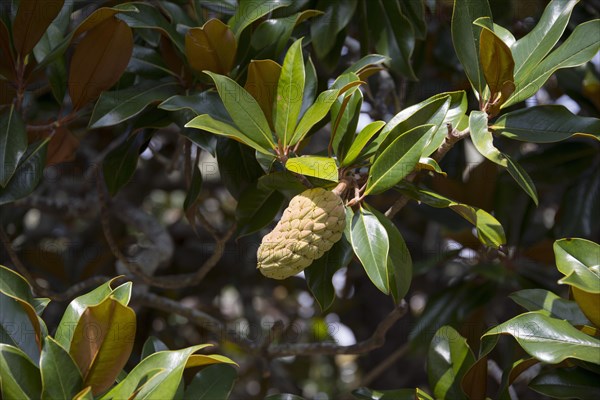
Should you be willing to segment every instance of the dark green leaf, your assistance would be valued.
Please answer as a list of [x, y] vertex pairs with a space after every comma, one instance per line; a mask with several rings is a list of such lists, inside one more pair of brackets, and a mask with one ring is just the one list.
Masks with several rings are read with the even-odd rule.
[[128, 183], [133, 176], [137, 167], [138, 160], [141, 147], [149, 140], [151, 133], [146, 131], [142, 133], [137, 133], [128, 138], [120, 145], [109, 153], [108, 153], [103, 162], [103, 172], [105, 181], [110, 195], [114, 196], [122, 187]]
[[334, 47], [335, 42], [334, 38], [343, 30], [350, 21], [356, 9], [358, 1], [354, 0], [345, 1], [341, 2], [324, 0], [320, 0], [317, 5], [317, 9], [326, 11], [319, 17], [315, 18], [310, 27], [312, 43], [317, 56], [321, 59], [328, 55]]
[[333, 247], [321, 257], [313, 262], [309, 267], [304, 270], [307, 284], [312, 294], [319, 304], [321, 311], [325, 311], [332, 305], [335, 298], [335, 292], [332, 281], [334, 273], [339, 269], [348, 265], [352, 259], [352, 247], [343, 236], [342, 239], [333, 245]]
[[235, 141], [221, 138], [219, 138], [216, 149], [218, 166], [211, 163], [203, 166], [203, 173], [206, 179], [212, 174], [218, 173], [223, 183], [232, 195], [237, 199], [243, 190], [254, 182], [264, 174], [262, 169], [256, 160], [254, 152], [249, 148]]
[[42, 384], [43, 388], [42, 399], [68, 399], [73, 397], [82, 389], [83, 381], [81, 374], [75, 362], [66, 350], [55, 340], [48, 336], [45, 340], [40, 359], [40, 365]]
[[237, 374], [234, 368], [228, 365], [222, 364], [217, 364], [209, 366], [197, 373], [185, 391], [184, 400], [202, 400], [225, 399], [229, 398], [230, 393], [236, 380]]
[[184, 210], [187, 210], [195, 204], [197, 200], [201, 190], [203, 181], [201, 172], [198, 166], [194, 166], [191, 182], [190, 186], [186, 195], [183, 206]]
[[580, 368], [571, 368], [569, 369], [556, 369], [543, 372], [535, 377], [529, 384], [530, 388], [537, 392], [554, 399], [579, 399], [584, 400], [600, 398], [600, 388], [598, 385], [598, 375]]
[[43, 171], [45, 163], [47, 146], [45, 143], [34, 143], [28, 147], [26, 153], [22, 156], [15, 172], [9, 182], [4, 188], [0, 187], [0, 205], [10, 203], [25, 197], [32, 193], [39, 183], [43, 175]]
[[540, 311], [553, 318], [568, 320], [572, 325], [590, 325], [589, 321], [582, 312], [576, 302], [563, 299], [549, 291], [541, 289], [526, 289], [512, 293], [509, 297], [528, 311]]
[[387, 295], [390, 291], [390, 284], [388, 280], [387, 267], [387, 263], [390, 245], [386, 229], [379, 221], [373, 213], [362, 208], [355, 213], [351, 223], [350, 232], [350, 242], [355, 253], [373, 284], [381, 291]]
[[238, 237], [244, 236], [258, 231], [273, 222], [281, 207], [284, 201], [283, 195], [279, 192], [259, 186], [251, 186], [241, 193], [236, 210], [236, 218], [238, 221], [238, 229], [237, 233]]
[[146, 28], [160, 31], [169, 37], [169, 38], [177, 48], [181, 54], [185, 54], [183, 35], [177, 32], [174, 25], [170, 24], [157, 8], [147, 3], [141, 2], [136, 2], [135, 5], [138, 11], [133, 13], [121, 14], [120, 18], [126, 22], [131, 28]]
[[6, 399], [35, 400], [40, 398], [42, 389], [40, 373], [38, 368], [22, 351], [15, 347], [5, 344], [0, 344], [0, 371], [1, 391], [2, 397]]
[[536, 187], [532, 180], [525, 170], [516, 162], [509, 157], [508, 155], [504, 154], [507, 162], [507, 169], [510, 174], [520, 187], [529, 195], [536, 205], [539, 204]]
[[231, 26], [236, 36], [239, 37], [242, 31], [252, 23], [278, 8], [289, 6], [293, 2], [290, 0], [261, 0], [257, 1], [253, 0], [240, 0], [239, 5], [233, 17], [229, 20], [228, 25]]
[[27, 149], [27, 134], [25, 129], [25, 125], [19, 114], [15, 109], [13, 105], [0, 115], [0, 186], [5, 187], [15, 172], [20, 161]]
[[481, 27], [474, 25], [473, 22], [481, 17], [491, 17], [491, 11], [487, 0], [482, 0], [475, 2], [468, 0], [455, 0], [452, 18], [452, 39], [456, 53], [475, 92], [481, 96], [485, 87], [485, 83], [479, 60], [479, 42]]
[[165, 351], [169, 350], [165, 343], [161, 341], [161, 340], [154, 336], [149, 336], [146, 340], [143, 346], [141, 355], [141, 359], [144, 359], [153, 354], [160, 351]]
[[[379, 24], [387, 27], [379, 38], [376, 48], [382, 50], [386, 47], [385, 42], [387, 39], [387, 52], [382, 51], [390, 56], [392, 69], [396, 70], [409, 79], [413, 80], [417, 80], [411, 64], [411, 58], [415, 43], [415, 35], [409, 20], [402, 10], [401, 1], [378, 0], [384, 17], [379, 22]], [[381, 23], [385, 21], [387, 25]]]
[[231, 119], [226, 110], [221, 99], [216, 91], [212, 90], [206, 91], [187, 96], [177, 95], [171, 97], [159, 104], [158, 108], [169, 111], [186, 110], [192, 110], [196, 115], [208, 114], [214, 118], [223, 122], [231, 122]]
[[121, 90], [102, 93], [94, 108], [92, 115], [89, 122], [89, 128], [96, 128], [116, 125], [125, 121], [139, 114], [150, 104], [160, 102], [174, 95], [178, 90], [179, 86], [176, 82], [154, 83], [137, 86]]
[[565, 107], [558, 105], [543, 105], [523, 109], [503, 114], [489, 128], [506, 137], [527, 142], [546, 143], [561, 141], [574, 136], [590, 136], [600, 140], [600, 119], [574, 115]]
[[460, 335], [456, 330], [449, 326], [443, 326], [438, 330], [433, 338], [429, 349], [427, 361], [429, 384], [432, 389], [436, 399], [457, 399], [465, 397], [460, 386], [463, 376], [475, 361], [475, 358], [465, 338]]

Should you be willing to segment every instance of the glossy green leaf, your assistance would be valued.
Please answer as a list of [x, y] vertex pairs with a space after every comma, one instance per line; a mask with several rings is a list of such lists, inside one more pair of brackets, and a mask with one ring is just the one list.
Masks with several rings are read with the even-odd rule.
[[[390, 56], [390, 65], [392, 69], [397, 71], [406, 77], [411, 80], [417, 80], [417, 78], [411, 64], [411, 59], [415, 44], [415, 34], [412, 28], [410, 19], [404, 13], [401, 5], [401, 1], [394, 1], [380, 0], [381, 14], [377, 16], [381, 18], [378, 23], [384, 30], [377, 35], [379, 39], [376, 46], [376, 50]], [[383, 50], [387, 47], [387, 52]]]
[[306, 111], [300, 120], [289, 143], [290, 146], [294, 145], [301, 141], [308, 133], [312, 127], [326, 116], [340, 94], [340, 90], [336, 89], [331, 89], [320, 93], [315, 102]]
[[387, 266], [390, 245], [387, 231], [374, 214], [362, 208], [353, 215], [350, 230], [350, 242], [355, 253], [373, 284], [381, 291], [387, 295], [390, 291], [390, 282], [388, 281]]
[[249, 93], [230, 78], [209, 72], [206, 72], [214, 81], [222, 101], [229, 114], [238, 128], [243, 130], [244, 135], [248, 137], [264, 149], [268, 149], [276, 147], [269, 125], [259, 105]]
[[27, 196], [35, 190], [43, 175], [43, 171], [45, 164], [47, 147], [46, 143], [35, 143], [28, 146], [26, 153], [22, 156], [15, 172], [10, 180], [5, 187], [0, 187], [0, 205], [11, 203]]
[[82, 374], [85, 386], [91, 386], [93, 395], [101, 394], [113, 385], [118, 375], [125, 365], [131, 353], [134, 343], [136, 327], [136, 317], [134, 311], [115, 299], [113, 294], [98, 304], [89, 306], [82, 312], [73, 333], [73, 337], [70, 345], [69, 352], [77, 364]]
[[215, 119], [207, 113], [196, 117], [187, 123], [185, 127], [198, 129], [209, 132], [236, 140], [247, 145], [264, 154], [272, 154], [268, 147], [264, 147], [262, 142], [254, 141], [252, 137], [240, 131], [235, 127], [227, 123]]
[[175, 82], [155, 83], [133, 87], [126, 89], [102, 93], [95, 106], [89, 122], [89, 128], [96, 128], [116, 125], [125, 121], [141, 113], [149, 104], [161, 102], [174, 95], [178, 92], [179, 85]]
[[76, 363], [66, 350], [50, 336], [46, 337], [40, 359], [40, 367], [43, 390], [42, 395], [42, 399], [69, 399], [74, 397], [82, 388], [83, 380]]
[[109, 297], [113, 290], [111, 286], [112, 283], [120, 277], [116, 277], [91, 291], [74, 299], [67, 307], [59, 323], [54, 337], [61, 346], [66, 349], [70, 348], [72, 338], [75, 329], [81, 316], [87, 307], [100, 304], [104, 300]]
[[243, 30], [257, 20], [271, 12], [279, 8], [289, 6], [293, 2], [290, 0], [261, 0], [257, 1], [253, 0], [240, 0], [237, 10], [233, 17], [229, 20], [228, 24], [232, 29], [238, 38]]
[[410, 130], [400, 135], [384, 150], [376, 155], [370, 173], [365, 194], [373, 194], [380, 193], [392, 187], [413, 171], [421, 156], [422, 152], [434, 131], [435, 126], [431, 125], [423, 125]]
[[421, 157], [417, 165], [417, 169], [422, 170], [432, 171], [445, 176], [446, 174], [441, 168], [437, 162], [433, 158], [425, 157]]
[[559, 105], [541, 105], [514, 111], [502, 115], [489, 127], [495, 132], [508, 138], [527, 142], [542, 143], [558, 142], [574, 136], [593, 137], [600, 141], [600, 118], [586, 117], [574, 115], [566, 107]]
[[493, 23], [491, 17], [481, 17], [476, 20], [473, 23], [478, 26], [487, 28], [492, 31], [512, 50], [513, 45], [515, 44], [516, 40], [513, 34], [505, 28], [497, 24]]
[[183, 35], [179, 34], [173, 24], [169, 23], [159, 9], [147, 3], [141, 2], [135, 2], [135, 6], [138, 12], [122, 14], [120, 18], [126, 22], [131, 28], [137, 28], [157, 30], [166, 35], [173, 43], [177, 48], [181, 54], [185, 54], [184, 40]]
[[204, 166], [203, 171], [206, 177], [218, 173], [221, 181], [236, 200], [244, 190], [258, 180], [258, 178], [264, 175], [264, 171], [257, 161], [256, 154], [263, 154], [256, 152], [239, 142], [219, 137], [217, 142], [216, 153], [218, 165], [210, 164]]
[[124, 186], [128, 183], [133, 176], [137, 167], [141, 147], [148, 141], [151, 135], [150, 131], [145, 131], [136, 133], [129, 137], [120, 145], [107, 154], [103, 162], [103, 173], [107, 188], [112, 197]]
[[363, 95], [361, 91], [357, 89], [348, 92], [344, 98], [337, 101], [331, 107], [332, 135], [330, 140], [332, 144], [334, 152], [339, 159], [343, 159], [351, 145], [356, 133], [362, 105], [363, 101]]
[[553, 247], [555, 255], [557, 268], [565, 277], [560, 280], [559, 283], [567, 284], [578, 288], [584, 291], [597, 294], [600, 293], [600, 245], [589, 240], [576, 238], [568, 238], [558, 240], [554, 243]]
[[292, 197], [307, 189], [297, 176], [289, 171], [286, 170], [282, 171], [271, 172], [263, 176], [258, 179], [258, 186], [261, 188], [273, 190], [277, 190], [283, 193], [288, 197]]
[[183, 209], [188, 210], [195, 204], [200, 194], [201, 189], [203, 180], [200, 169], [196, 164], [193, 169], [190, 186], [187, 192], [184, 200]]
[[377, 218], [386, 231], [389, 239], [390, 245], [387, 263], [387, 273], [390, 284], [390, 291], [394, 300], [397, 304], [402, 300], [409, 290], [412, 278], [412, 272], [413, 268], [412, 259], [409, 251], [404, 239], [398, 229], [392, 221], [379, 211], [369, 206], [368, 208]]
[[238, 237], [250, 234], [258, 231], [273, 222], [281, 207], [284, 201], [283, 195], [277, 191], [258, 186], [251, 186], [241, 193], [236, 210], [236, 218], [238, 222], [238, 229], [237, 233]]
[[101, 397], [102, 400], [129, 398], [136, 392], [136, 398], [154, 398], [161, 399], [174, 398], [188, 360], [192, 354], [211, 345], [197, 345], [180, 350], [172, 351], [163, 351], [155, 353], [142, 360], [127, 376], [126, 378]]
[[474, 111], [470, 114], [469, 121], [469, 126], [472, 141], [478, 151], [487, 159], [507, 169], [510, 174], [517, 183], [532, 199], [537, 206], [538, 203], [537, 191], [533, 182], [525, 170], [507, 155], [501, 152], [494, 146], [492, 133], [488, 129], [488, 118], [486, 113], [479, 111]]
[[598, 385], [598, 375], [581, 368], [572, 368], [568, 369], [557, 369], [545, 371], [534, 377], [528, 387], [545, 396], [555, 399], [582, 399], [580, 400], [594, 399], [600, 397], [600, 388]]
[[384, 55], [374, 54], [368, 54], [355, 62], [342, 73], [343, 74], [350, 72], [354, 73], [360, 77], [360, 74], [365, 71], [365, 70], [374, 66], [379, 66], [390, 61], [389, 57]]
[[511, 95], [515, 88], [514, 79], [514, 69], [515, 65], [510, 48], [491, 30], [484, 27], [481, 31], [479, 45], [479, 53], [481, 68], [487, 84], [491, 92], [492, 100], [496, 101], [498, 94], [501, 94], [500, 102], [505, 101]]
[[134, 45], [131, 59], [127, 67], [127, 71], [140, 76], [141, 77], [149, 79], [158, 79], [164, 77], [166, 74], [177, 78], [177, 74], [169, 69], [159, 53], [155, 49], [148, 47], [144, 47], [140, 45]]
[[455, 329], [450, 326], [443, 326], [437, 331], [432, 340], [429, 348], [427, 360], [427, 366], [429, 383], [436, 399], [458, 399], [464, 397], [460, 384], [463, 377], [466, 372], [471, 366], [475, 362], [475, 358], [465, 338], [460, 335]]
[[487, 0], [483, 0], [475, 2], [468, 0], [455, 0], [453, 9], [451, 31], [452, 35], [452, 39], [456, 53], [474, 90], [481, 95], [485, 87], [485, 83], [483, 73], [479, 61], [479, 42], [481, 27], [473, 24], [474, 21], [481, 17], [491, 17], [491, 11]]
[[2, 311], [2, 319], [0, 322], [0, 343], [8, 344], [17, 347], [26, 354], [28, 358], [37, 364], [39, 360], [41, 347], [42, 335], [40, 323], [33, 307], [28, 303], [22, 300], [0, 293], [0, 307]]
[[184, 400], [202, 400], [225, 399], [229, 397], [237, 376], [235, 369], [228, 365], [220, 364], [209, 366], [196, 374], [185, 390]]
[[223, 122], [230, 122], [231, 119], [226, 110], [221, 99], [216, 91], [212, 90], [209, 90], [187, 96], [177, 95], [171, 97], [162, 102], [158, 107], [160, 109], [170, 111], [189, 110], [193, 111], [196, 115], [208, 114], [212, 117]]
[[25, 125], [19, 114], [15, 109], [14, 105], [10, 105], [12, 106], [0, 115], [0, 186], [5, 187], [15, 172], [19, 162], [24, 155], [27, 149], [27, 134], [25, 129]]
[[529, 78], [517, 82], [516, 90], [506, 103], [501, 106], [501, 109], [525, 100], [537, 92], [554, 72], [560, 69], [574, 67], [588, 62], [600, 49], [600, 41], [597, 40], [597, 33], [600, 29], [600, 19], [596, 19], [578, 25], [564, 43], [552, 52], [531, 71]]
[[456, 202], [444, 196], [426, 189], [417, 187], [411, 184], [403, 183], [397, 187], [403, 193], [418, 201], [437, 208], [450, 208], [476, 227], [479, 240], [484, 244], [496, 248], [506, 243], [506, 237], [502, 226], [492, 215], [481, 209], [462, 203]]
[[332, 248], [321, 257], [316, 260], [307, 268], [304, 271], [308, 287], [319, 305], [322, 312], [326, 311], [333, 303], [335, 299], [335, 292], [332, 280], [334, 273], [339, 269], [348, 265], [352, 259], [352, 247], [344, 237], [334, 244]]
[[344, 158], [341, 164], [342, 167], [349, 166], [357, 160], [367, 144], [382, 128], [386, 123], [382, 121], [374, 121], [366, 126], [358, 133], [356, 137], [353, 141], [348, 152]]
[[511, 294], [509, 297], [528, 311], [539, 311], [553, 318], [568, 320], [572, 325], [589, 325], [591, 324], [582, 312], [576, 302], [572, 301], [566, 300], [549, 291], [541, 289], [524, 289]]
[[298, 118], [301, 110], [305, 83], [305, 72], [304, 61], [302, 53], [302, 38], [292, 44], [287, 53], [284, 59], [277, 87], [277, 93], [274, 124], [276, 134], [284, 147], [290, 143], [295, 130]]
[[286, 169], [292, 172], [307, 176], [315, 177], [321, 179], [337, 182], [338, 180], [338, 170], [336, 162], [334, 158], [318, 156], [304, 156], [302, 157], [292, 158], [288, 159], [285, 165]]
[[514, 337], [522, 348], [530, 355], [543, 362], [551, 364], [557, 364], [569, 358], [598, 363], [598, 354], [600, 350], [600, 340], [581, 332], [566, 321], [549, 317], [539, 312], [530, 312], [520, 315], [489, 330], [482, 337], [482, 344], [483, 354], [487, 354], [495, 343], [497, 335], [510, 335]]
[[40, 372], [37, 366], [20, 350], [13, 346], [5, 344], [0, 344], [0, 381], [2, 384], [0, 385], [2, 397], [6, 399], [35, 400], [40, 398], [42, 389]]
[[580, 0], [552, 0], [546, 7], [539, 21], [531, 31], [516, 42], [512, 49], [515, 61], [515, 80], [520, 83], [525, 81], [533, 70], [553, 48], [563, 34], [571, 15], [573, 8]]

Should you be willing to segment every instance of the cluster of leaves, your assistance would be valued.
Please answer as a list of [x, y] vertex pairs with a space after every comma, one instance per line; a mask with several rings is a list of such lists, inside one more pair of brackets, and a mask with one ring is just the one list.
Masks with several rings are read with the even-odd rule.
[[384, 399], [402, 400], [417, 399], [422, 400], [443, 399], [486, 399], [488, 395], [487, 371], [488, 361], [502, 334], [512, 336], [525, 352], [524, 356], [515, 360], [504, 369], [498, 391], [492, 398], [499, 399], [510, 399], [509, 388], [527, 369], [541, 363], [544, 369], [529, 382], [529, 388], [551, 398], [563, 398], [592, 399], [597, 397], [600, 360], [598, 356], [600, 345], [598, 335], [600, 311], [598, 304], [600, 293], [600, 273], [598, 269], [597, 256], [600, 252], [600, 245], [583, 239], [562, 239], [553, 243], [558, 270], [566, 276], [558, 282], [572, 286], [572, 290], [579, 290], [585, 294], [576, 301], [564, 299], [549, 291], [538, 289], [521, 290], [512, 294], [510, 298], [528, 311], [490, 329], [481, 338], [479, 355], [476, 359], [466, 339], [450, 325], [443, 326], [435, 334], [430, 345], [427, 358], [429, 385], [432, 395], [421, 389], [375, 390], [360, 388], [353, 392], [354, 398], [367, 400]]
[[[146, 341], [138, 364], [129, 372], [122, 370], [132, 353], [136, 330], [136, 314], [128, 305], [131, 297], [132, 283], [127, 282], [113, 288], [114, 279], [75, 299], [66, 308], [54, 336], [50, 336], [41, 315], [50, 301], [46, 298], [35, 298], [27, 281], [20, 274], [0, 265], [0, 304], [2, 311], [0, 346], [0, 384], [2, 397], [6, 399], [72, 399], [173, 398], [227, 398], [236, 377], [235, 370], [226, 364], [235, 364], [231, 359], [220, 355], [193, 354], [212, 345], [196, 345], [184, 349], [171, 351], [158, 339], [151, 337]], [[184, 369], [210, 366], [196, 373], [192, 381], [186, 387], [183, 380]]]

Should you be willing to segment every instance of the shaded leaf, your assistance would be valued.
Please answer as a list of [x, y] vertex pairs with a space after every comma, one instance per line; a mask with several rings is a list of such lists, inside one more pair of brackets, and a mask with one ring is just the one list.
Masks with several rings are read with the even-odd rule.
[[111, 17], [94, 27], [78, 44], [71, 60], [70, 71], [68, 81], [69, 91], [73, 104], [74, 109], [79, 109], [99, 96], [101, 92], [107, 90], [115, 84], [127, 67], [133, 50], [133, 38], [131, 30], [127, 24], [115, 18]]
[[427, 359], [428, 379], [436, 399], [456, 399], [464, 397], [463, 393], [460, 386], [463, 376], [475, 361], [475, 358], [465, 338], [460, 335], [455, 329], [449, 326], [443, 326], [435, 334], [430, 345]]
[[343, 236], [342, 239], [335, 243], [332, 248], [321, 257], [315, 260], [309, 267], [304, 270], [308, 288], [319, 305], [322, 312], [326, 311], [333, 303], [335, 299], [335, 290], [332, 281], [334, 273], [339, 269], [348, 265], [352, 259], [352, 247]]
[[145, 131], [133, 135], [120, 145], [106, 155], [103, 161], [103, 175], [110, 195], [113, 196], [125, 185], [130, 181], [134, 174], [136, 169], [141, 147], [149, 140], [151, 133]]
[[24, 155], [27, 149], [27, 135], [24, 122], [19, 114], [15, 109], [15, 105], [11, 105], [7, 110], [0, 115], [0, 186], [5, 187], [15, 172], [20, 161]]
[[243, 30], [255, 21], [261, 18], [271, 12], [279, 8], [289, 6], [293, 2], [290, 0], [240, 0], [237, 10], [233, 17], [229, 20], [228, 25], [231, 26], [237, 38]]
[[529, 388], [537, 392], [554, 399], [592, 399], [600, 397], [600, 387], [598, 387], [598, 375], [581, 368], [572, 368], [568, 369], [558, 369], [545, 371], [536, 376], [529, 384]]
[[30, 53], [33, 48], [42, 37], [47, 28], [60, 12], [64, 4], [64, 0], [55, 0], [51, 1], [43, 0], [20, 0], [17, 14], [13, 23], [13, 40], [16, 52], [23, 58]]
[[34, 143], [28, 147], [26, 153], [21, 157], [20, 162], [10, 181], [4, 188], [0, 187], [0, 205], [10, 203], [25, 197], [32, 193], [39, 183], [43, 175], [43, 170], [45, 163], [47, 147], [45, 143]]
[[154, 353], [161, 351], [165, 351], [169, 350], [166, 344], [156, 337], [154, 336], [149, 336], [144, 343], [141, 355], [141, 359], [144, 359]]
[[40, 371], [22, 351], [15, 347], [5, 344], [0, 344], [0, 369], [1, 393], [4, 399], [36, 400], [40, 398], [42, 388], [41, 383]]
[[572, 325], [590, 325], [589, 321], [582, 312], [576, 302], [572, 301], [566, 300], [549, 291], [541, 289], [524, 289], [511, 294], [509, 297], [528, 311], [540, 311], [553, 318], [568, 320]]
[[358, 1], [354, 0], [339, 2], [334, 1], [320, 0], [317, 5], [317, 9], [324, 10], [324, 14], [314, 19], [310, 27], [311, 36], [313, 47], [318, 57], [322, 59], [334, 48], [335, 41], [334, 39], [346, 26], [350, 21], [356, 9]]
[[238, 222], [238, 228], [237, 235], [240, 237], [257, 231], [272, 223], [279, 211], [284, 201], [283, 195], [277, 191], [259, 186], [251, 186], [241, 193], [236, 210], [236, 218]]
[[589, 136], [600, 140], [600, 119], [575, 115], [562, 105], [541, 105], [514, 111], [501, 115], [490, 127], [495, 132], [508, 138], [527, 142], [542, 143], [550, 143], [564, 140], [574, 136]]
[[201, 400], [224, 399], [228, 398], [236, 379], [237, 375], [235, 369], [228, 365], [220, 364], [209, 366], [196, 374], [185, 390], [184, 400]]

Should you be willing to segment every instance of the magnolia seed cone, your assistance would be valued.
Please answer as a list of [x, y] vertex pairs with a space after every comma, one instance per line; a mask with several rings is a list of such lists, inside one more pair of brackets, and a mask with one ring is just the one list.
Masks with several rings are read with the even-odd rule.
[[258, 267], [262, 274], [270, 278], [279, 279], [284, 279], [297, 274], [306, 268], [315, 260], [319, 258], [341, 239], [345, 226], [345, 209], [341, 197], [336, 193], [320, 188], [313, 188], [305, 191], [293, 198], [284, 212], [281, 219], [274, 229], [264, 237], [257, 253]]

